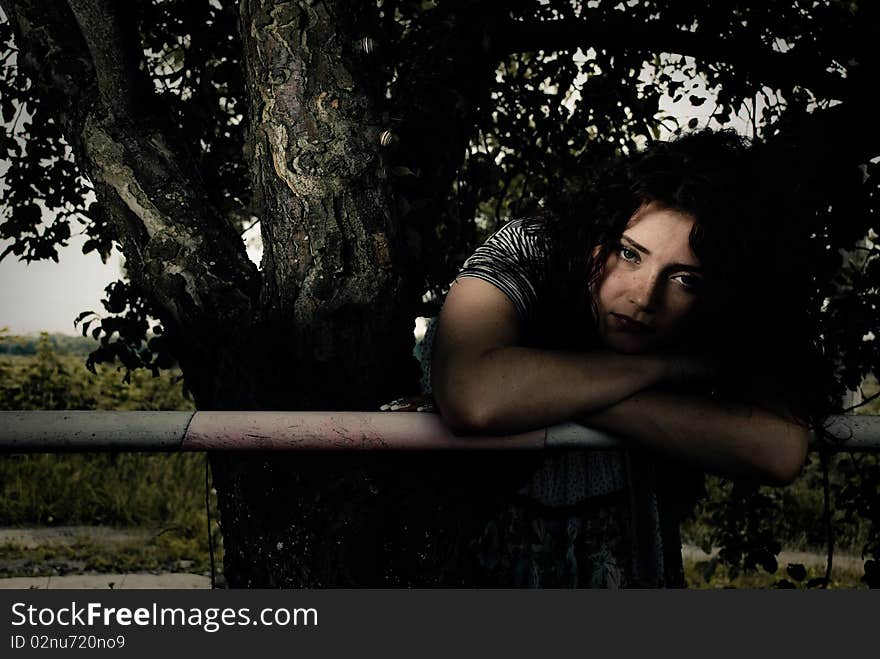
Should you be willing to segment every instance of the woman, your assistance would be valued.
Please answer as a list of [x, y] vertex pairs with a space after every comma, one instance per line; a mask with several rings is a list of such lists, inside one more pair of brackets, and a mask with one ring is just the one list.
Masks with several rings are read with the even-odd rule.
[[719, 474], [781, 485], [796, 479], [806, 456], [809, 432], [801, 414], [799, 391], [786, 378], [809, 347], [808, 337], [793, 335], [777, 315], [799, 308], [794, 291], [781, 303], [779, 286], [788, 286], [766, 218], [756, 206], [753, 151], [734, 133], [705, 131], [653, 146], [610, 167], [567, 203], [537, 219], [512, 221], [501, 229], [468, 259], [446, 298], [433, 342], [433, 395], [446, 422], [457, 432], [486, 435], [516, 432], [574, 419], [625, 438], [629, 449], [621, 452], [559, 451], [523, 469], [522, 458], [505, 458], [515, 481], [499, 514], [487, 524], [477, 553], [484, 585], [579, 586], [683, 586], [678, 524], [700, 483], [682, 465]]

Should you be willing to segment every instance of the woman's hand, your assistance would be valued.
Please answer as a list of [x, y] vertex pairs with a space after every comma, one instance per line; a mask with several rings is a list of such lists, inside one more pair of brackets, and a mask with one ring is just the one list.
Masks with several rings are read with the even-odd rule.
[[400, 412], [435, 412], [436, 409], [433, 397], [429, 394], [425, 395], [420, 395], [412, 396], [396, 399], [381, 406], [379, 411]]
[[584, 418], [582, 422], [590, 427], [626, 437], [642, 447], [685, 461], [705, 470], [729, 478], [745, 478], [772, 485], [784, 485], [793, 481], [798, 475], [804, 462], [810, 437], [810, 429], [796, 421], [783, 410], [773, 410], [774, 405], [713, 400], [692, 393], [646, 390]]

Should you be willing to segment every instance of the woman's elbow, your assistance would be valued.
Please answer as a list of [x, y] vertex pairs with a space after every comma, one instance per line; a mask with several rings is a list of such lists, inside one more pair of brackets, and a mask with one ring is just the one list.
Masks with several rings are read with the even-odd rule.
[[808, 428], [797, 424], [790, 430], [784, 442], [784, 449], [775, 450], [770, 461], [767, 476], [768, 484], [775, 486], [786, 486], [795, 481], [801, 473], [807, 455], [811, 434]]
[[461, 435], [490, 435], [494, 426], [494, 416], [489, 406], [478, 398], [464, 394], [450, 395], [435, 394], [435, 399], [444, 422], [454, 433]]

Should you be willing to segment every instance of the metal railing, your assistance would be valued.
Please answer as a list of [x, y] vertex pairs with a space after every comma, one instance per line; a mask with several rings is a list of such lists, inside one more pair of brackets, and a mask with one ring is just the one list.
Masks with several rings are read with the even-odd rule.
[[[515, 435], [488, 437], [464, 437], [453, 434], [436, 414], [423, 412], [330, 412], [308, 411], [286, 412], [200, 411], [196, 412], [90, 411], [0, 411], [0, 452], [189, 451], [219, 451], [255, 450], [264, 451], [310, 450], [537, 450], [549, 448], [613, 449], [622, 446], [618, 438], [579, 424], [567, 423]], [[813, 439], [812, 448], [824, 447], [835, 451], [880, 452], [880, 416], [848, 415], [829, 417], [825, 430], [827, 440]]]

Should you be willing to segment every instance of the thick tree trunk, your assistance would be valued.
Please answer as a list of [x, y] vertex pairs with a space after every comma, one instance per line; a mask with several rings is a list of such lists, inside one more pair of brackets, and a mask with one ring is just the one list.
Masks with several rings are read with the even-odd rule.
[[[260, 345], [253, 358], [260, 364], [259, 407], [281, 409], [376, 409], [384, 400], [416, 389], [417, 364], [412, 356], [413, 284], [404, 278], [408, 250], [394, 219], [380, 136], [383, 130], [377, 110], [379, 89], [362, 54], [356, 52], [354, 35], [372, 18], [352, 10], [349, 2], [287, 3], [242, 1], [241, 29], [244, 36], [252, 134], [254, 190], [262, 204], [263, 286], [257, 323]], [[388, 512], [379, 491], [386, 490], [385, 457], [304, 455], [284, 458], [268, 456], [214, 456], [212, 464], [221, 499], [227, 578], [232, 586], [299, 586], [380, 585], [383, 581], [384, 532], [395, 523], [382, 521]]]
[[349, 3], [285, 3], [246, 1], [242, 3], [242, 31], [251, 38], [244, 40], [252, 131], [254, 189], [262, 204], [261, 224], [264, 248], [260, 321], [265, 350], [281, 368], [264, 394], [265, 402], [276, 397], [278, 405], [305, 408], [319, 406], [369, 408], [396, 391], [407, 380], [403, 376], [412, 367], [410, 302], [414, 286], [404, 278], [407, 249], [391, 210], [390, 191], [381, 156], [380, 135], [383, 129], [376, 107], [380, 91], [363, 58], [354, 51], [354, 37], [371, 17], [352, 10]]

